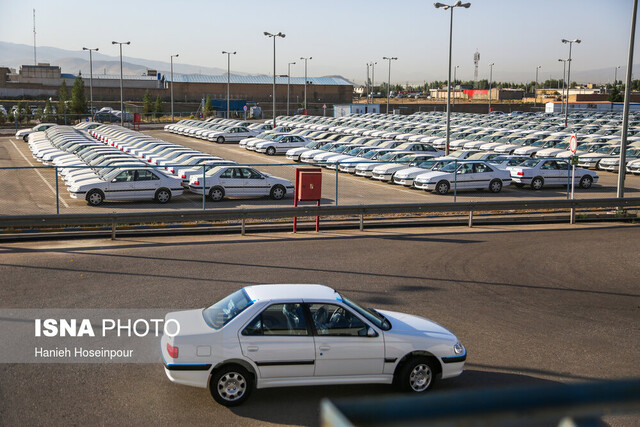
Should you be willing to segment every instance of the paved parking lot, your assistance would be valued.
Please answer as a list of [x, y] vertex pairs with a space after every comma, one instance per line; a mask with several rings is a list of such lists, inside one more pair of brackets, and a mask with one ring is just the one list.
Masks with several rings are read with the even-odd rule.
[[[460, 228], [391, 229], [373, 232], [272, 233], [264, 235], [129, 238], [120, 240], [80, 240], [5, 244], [0, 246], [0, 274], [3, 278], [0, 296], [3, 308], [161, 308], [182, 309], [202, 307], [245, 285], [261, 283], [321, 283], [334, 287], [366, 305], [421, 315], [432, 319], [452, 330], [469, 349], [465, 374], [440, 384], [433, 392], [499, 386], [545, 384], [637, 376], [640, 359], [640, 293], [638, 289], [640, 240], [640, 228], [636, 225], [583, 225], [579, 226], [479, 227], [461, 232]], [[383, 395], [394, 391], [387, 386], [342, 386], [259, 390], [246, 405], [231, 410], [216, 404], [205, 390], [170, 384], [160, 364], [120, 365], [0, 365], [0, 425], [66, 424], [199, 425], [318, 425], [320, 400]], [[639, 418], [605, 418], [612, 425], [638, 425]]]
[[[0, 182], [4, 183], [0, 190], [0, 211], [6, 214], [50, 214], [56, 212], [56, 183], [53, 170], [48, 169], [30, 170], [0, 169]], [[453, 202], [453, 195], [441, 196], [423, 191], [401, 187], [347, 174], [338, 174], [338, 204], [410, 203], [429, 202]], [[289, 162], [284, 156], [272, 157], [242, 149], [235, 143], [218, 144], [156, 130], [147, 130], [146, 134], [244, 164], [263, 164], [256, 168], [294, 181], [295, 169], [301, 164]], [[104, 212], [124, 212], [162, 209], [163, 210], [202, 209], [202, 197], [188, 192], [165, 205], [159, 205], [152, 201], [110, 202], [97, 207], [88, 207], [85, 201], [71, 199], [62, 181], [58, 179], [59, 191], [58, 205], [61, 213]], [[498, 195], [483, 191], [461, 191], [458, 196], [459, 201], [552, 198], [566, 198], [566, 190], [562, 188], [546, 188], [538, 192], [510, 187]], [[32, 156], [26, 144], [12, 137], [0, 137], [0, 167], [31, 166], [41, 166]], [[600, 182], [588, 190], [576, 189], [576, 198], [616, 197], [617, 174], [600, 171]], [[253, 199], [226, 199], [219, 203], [206, 201], [206, 209], [244, 207], [289, 206], [293, 204], [292, 197], [276, 202], [267, 198]], [[323, 204], [336, 204], [336, 172], [323, 170]], [[626, 194], [632, 196], [640, 194], [640, 176], [627, 176]], [[267, 166], [288, 162], [291, 166]]]

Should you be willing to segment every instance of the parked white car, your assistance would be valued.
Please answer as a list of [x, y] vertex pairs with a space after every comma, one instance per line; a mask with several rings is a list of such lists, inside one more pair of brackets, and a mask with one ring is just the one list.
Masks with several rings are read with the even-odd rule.
[[396, 172], [393, 177], [393, 181], [395, 184], [407, 186], [413, 186], [414, 178], [429, 171], [435, 171], [439, 170], [446, 165], [454, 161], [452, 160], [443, 160], [429, 159], [422, 161], [409, 163], [408, 167]]
[[15, 135], [16, 138], [20, 138], [27, 142], [28, 136], [33, 133], [43, 131], [51, 127], [57, 125], [54, 123], [43, 123], [32, 127], [34, 128], [24, 129], [18, 130]]
[[439, 170], [425, 173], [417, 176], [414, 180], [414, 188], [423, 189], [429, 191], [434, 191], [439, 194], [444, 195], [455, 187], [457, 190], [476, 189], [487, 189], [493, 193], [498, 193], [506, 186], [510, 185], [512, 181], [509, 171], [503, 170], [489, 165], [488, 163], [480, 161], [465, 161], [450, 163]]
[[382, 164], [373, 168], [371, 178], [374, 179], [387, 182], [394, 182], [394, 176], [397, 172], [407, 168], [409, 164], [413, 164], [435, 158], [434, 156], [426, 153], [417, 153], [403, 156], [395, 161], [394, 163]]
[[218, 166], [206, 172], [204, 178], [202, 174], [196, 175], [192, 175], [189, 179], [188, 187], [191, 192], [202, 195], [203, 193], [208, 195], [215, 202], [220, 201], [225, 197], [264, 196], [268, 196], [275, 200], [281, 200], [289, 192], [293, 192], [294, 187], [292, 182], [286, 179], [273, 176], [250, 167], [224, 166]]
[[135, 199], [154, 199], [159, 203], [168, 203], [172, 198], [183, 194], [183, 187], [180, 179], [168, 176], [156, 169], [148, 168], [118, 168], [102, 177], [97, 177], [92, 180], [84, 181], [80, 184], [75, 184], [68, 187], [69, 195], [75, 199], [86, 199], [89, 205], [98, 206], [105, 201]]
[[[521, 188], [526, 185], [530, 185], [532, 190], [539, 190], [546, 186], [565, 186], [568, 184], [571, 168], [566, 160], [556, 159], [530, 159], [517, 166], [510, 168], [510, 172], [515, 186]], [[599, 177], [595, 172], [580, 168], [576, 168], [574, 182], [582, 188], [587, 189], [597, 182]]]
[[291, 135], [281, 134], [271, 140], [256, 143], [254, 146], [254, 151], [272, 156], [278, 153], [285, 153], [291, 149], [303, 147], [311, 141], [304, 137], [296, 135]]
[[252, 137], [257, 135], [259, 132], [242, 126], [234, 126], [221, 131], [216, 131], [204, 132], [201, 137], [210, 141], [214, 141], [217, 143], [234, 142], [238, 142], [243, 139]]
[[438, 324], [420, 316], [362, 307], [326, 285], [259, 285], [242, 288], [207, 308], [167, 313], [164, 324], [180, 324], [180, 331], [172, 336], [165, 333], [160, 340], [165, 372], [171, 382], [208, 389], [216, 402], [226, 406], [237, 406], [246, 401], [253, 389], [288, 386], [393, 383], [403, 390], [420, 394], [429, 390], [437, 380], [455, 377], [463, 373], [466, 350], [453, 333]]

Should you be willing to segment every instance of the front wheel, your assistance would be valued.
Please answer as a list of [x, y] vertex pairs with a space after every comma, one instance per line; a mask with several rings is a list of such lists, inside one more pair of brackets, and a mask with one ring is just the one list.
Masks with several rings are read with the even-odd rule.
[[436, 377], [436, 369], [433, 361], [425, 357], [415, 357], [406, 362], [400, 369], [397, 379], [400, 389], [408, 392], [419, 393], [429, 390], [434, 384]]
[[276, 185], [271, 189], [270, 196], [271, 198], [275, 200], [279, 200], [283, 199], [286, 193], [286, 189], [281, 185]]
[[450, 185], [448, 181], [443, 180], [439, 182], [438, 182], [435, 188], [436, 192], [441, 195], [446, 195], [450, 190]]
[[593, 182], [593, 178], [592, 177], [588, 175], [584, 175], [580, 180], [579, 185], [582, 189], [588, 189], [592, 186]]
[[169, 202], [171, 198], [171, 191], [165, 188], [161, 188], [156, 191], [154, 199], [159, 203], [163, 204]]
[[209, 386], [212, 397], [220, 404], [228, 407], [237, 406], [243, 403], [248, 399], [253, 387], [253, 381], [249, 373], [243, 368], [239, 366], [228, 366], [222, 368], [211, 377]]
[[489, 185], [489, 190], [493, 193], [499, 193], [501, 190], [503, 186], [502, 181], [498, 179], [495, 179], [491, 181]]
[[223, 143], [225, 142], [225, 138], [222, 136], [218, 136], [216, 140], [217, 143]]
[[104, 199], [104, 194], [99, 190], [95, 189], [88, 192], [86, 199], [89, 205], [93, 206], [97, 206], [103, 203]]
[[274, 147], [270, 147], [266, 150], [266, 154], [270, 156], [272, 156], [276, 154], [276, 151]]

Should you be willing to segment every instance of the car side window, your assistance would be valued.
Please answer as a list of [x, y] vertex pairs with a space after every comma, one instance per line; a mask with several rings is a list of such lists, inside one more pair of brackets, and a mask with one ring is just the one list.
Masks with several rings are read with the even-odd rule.
[[123, 171], [115, 177], [114, 182], [124, 182], [133, 181], [134, 176], [133, 171]]
[[220, 174], [220, 178], [232, 178], [233, 176], [233, 168], [230, 168], [224, 171], [224, 172]]
[[138, 181], [147, 181], [156, 179], [160, 179], [158, 177], [154, 175], [151, 171], [145, 170], [139, 170], [141, 171], [136, 171], [135, 180]]
[[309, 304], [310, 312], [318, 335], [323, 336], [367, 336], [368, 326], [356, 316], [344, 307], [334, 304], [318, 304]]
[[256, 171], [252, 169], [245, 169], [246, 177], [249, 179], [260, 179], [262, 176]]
[[483, 173], [489, 172], [493, 171], [486, 165], [481, 163], [477, 163], [475, 164], [474, 165], [474, 172], [477, 173]]
[[540, 169], [544, 170], [548, 170], [552, 169], [552, 163], [551, 161], [547, 161], [542, 165]]
[[473, 173], [473, 164], [464, 164], [463, 166], [459, 168], [458, 173], [460, 174], [464, 174]]
[[559, 170], [564, 170], [568, 169], [568, 163], [564, 161], [557, 161], [556, 164], [556, 168]]
[[287, 304], [275, 304], [268, 307], [249, 323], [242, 332], [242, 335], [249, 336], [261, 335], [264, 336], [296, 336], [309, 335], [305, 313], [302, 304], [289, 303]]

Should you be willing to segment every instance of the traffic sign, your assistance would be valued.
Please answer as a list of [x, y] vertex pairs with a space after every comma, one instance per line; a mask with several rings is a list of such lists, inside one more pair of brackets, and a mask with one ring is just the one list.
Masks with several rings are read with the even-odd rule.
[[576, 152], [577, 146], [577, 139], [575, 134], [571, 136], [570, 141], [570, 150], [572, 154]]
[[246, 113], [247, 109], [247, 106], [245, 105], [244, 104], [243, 109]]

